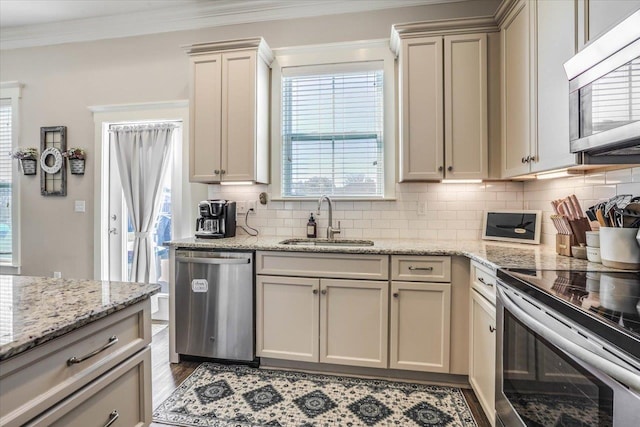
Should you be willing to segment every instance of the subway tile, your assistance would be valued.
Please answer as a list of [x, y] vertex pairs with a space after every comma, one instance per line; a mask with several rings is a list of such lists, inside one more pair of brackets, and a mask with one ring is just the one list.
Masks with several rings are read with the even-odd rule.
[[632, 169], [622, 169], [620, 170], [609, 171], [605, 173], [605, 178], [606, 184], [615, 184], [628, 183], [632, 182]]
[[617, 194], [631, 194], [635, 196], [640, 196], [640, 182], [633, 182], [635, 183], [631, 183], [619, 184], [617, 186]]

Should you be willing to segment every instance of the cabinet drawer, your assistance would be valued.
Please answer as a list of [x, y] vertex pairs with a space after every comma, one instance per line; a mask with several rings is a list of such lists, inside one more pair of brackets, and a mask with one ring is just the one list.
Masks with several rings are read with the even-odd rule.
[[392, 280], [412, 281], [447, 282], [451, 282], [451, 258], [447, 256], [392, 256]]
[[388, 280], [388, 269], [389, 257], [385, 255], [367, 255], [353, 254], [278, 252], [258, 251], [256, 255], [256, 264], [257, 274], [284, 276], [322, 277], [331, 278], [383, 280]]
[[26, 425], [28, 426], [101, 427], [106, 425], [115, 418], [113, 426], [147, 426], [151, 421], [151, 351], [148, 347], [80, 390], [36, 419]]
[[494, 271], [474, 261], [471, 261], [471, 287], [477, 291], [495, 305], [496, 301], [496, 276]]
[[[150, 343], [150, 299], [141, 302], [96, 321], [6, 361], [0, 364], [0, 380], [2, 384], [2, 405], [0, 405], [0, 424], [7, 427], [20, 425], [49, 408], [145, 347]], [[74, 357], [80, 361], [76, 363], [70, 362]]]

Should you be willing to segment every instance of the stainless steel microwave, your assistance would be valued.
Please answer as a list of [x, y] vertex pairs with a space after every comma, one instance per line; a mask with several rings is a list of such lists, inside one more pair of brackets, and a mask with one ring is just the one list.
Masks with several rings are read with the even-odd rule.
[[582, 153], [594, 158], [601, 157], [610, 163], [638, 163], [640, 159], [640, 9], [584, 48], [564, 65], [569, 80], [570, 124], [570, 144], [572, 153]]

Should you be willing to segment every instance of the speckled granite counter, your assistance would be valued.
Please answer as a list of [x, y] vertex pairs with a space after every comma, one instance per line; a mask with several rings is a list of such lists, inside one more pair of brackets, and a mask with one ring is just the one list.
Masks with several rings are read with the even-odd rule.
[[0, 361], [9, 358], [78, 328], [145, 299], [158, 292], [161, 287], [152, 284], [60, 279], [21, 276], [0, 276], [0, 310], [2, 314], [2, 322], [0, 326]]
[[167, 242], [168, 246], [199, 249], [238, 250], [263, 250], [274, 251], [352, 253], [420, 255], [450, 255], [465, 256], [493, 269], [500, 268], [555, 269], [560, 270], [564, 269], [606, 271], [612, 270], [600, 264], [574, 258], [557, 255], [554, 248], [542, 245], [530, 245], [483, 241], [439, 241], [388, 239], [373, 239], [374, 246], [346, 247], [298, 246], [279, 244], [287, 238], [281, 237], [254, 237], [245, 235], [232, 238], [220, 239], [184, 239]]

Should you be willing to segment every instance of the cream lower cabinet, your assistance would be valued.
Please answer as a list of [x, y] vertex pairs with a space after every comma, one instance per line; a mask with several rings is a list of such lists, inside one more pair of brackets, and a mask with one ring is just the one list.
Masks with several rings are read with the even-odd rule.
[[386, 368], [387, 362], [388, 281], [346, 280], [268, 276], [258, 275], [257, 280], [257, 356], [270, 358], [347, 365]]
[[448, 373], [450, 369], [451, 280], [451, 258], [444, 256], [423, 256], [395, 255], [391, 258], [392, 280], [391, 284], [390, 325], [390, 368], [418, 371]]
[[388, 341], [389, 255], [383, 255], [280, 252], [258, 251], [256, 255], [256, 305], [256, 353], [259, 357], [320, 363], [387, 368]]
[[450, 326], [451, 283], [417, 283], [392, 281], [391, 286], [390, 355], [390, 368], [407, 370], [449, 373]]
[[469, 343], [469, 381], [491, 425], [495, 425], [495, 371], [496, 349], [496, 335], [495, 331], [496, 323], [495, 293], [496, 281], [495, 272], [473, 261], [471, 261], [471, 273]]

